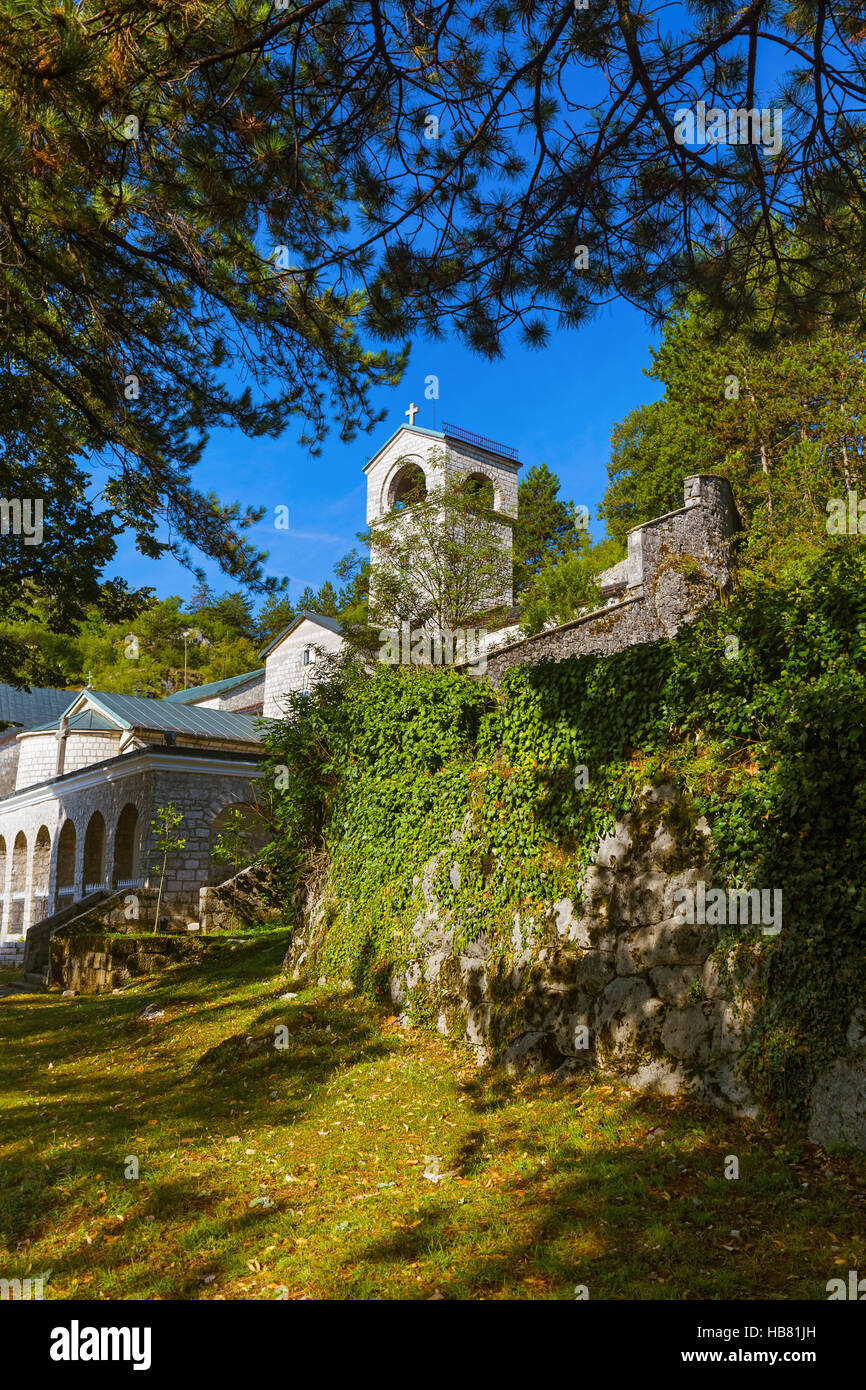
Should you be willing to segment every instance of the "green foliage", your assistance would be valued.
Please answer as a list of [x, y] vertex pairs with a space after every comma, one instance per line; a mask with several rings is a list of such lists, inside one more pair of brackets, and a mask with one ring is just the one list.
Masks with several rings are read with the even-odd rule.
[[88, 608], [76, 636], [70, 637], [52, 629], [42, 613], [11, 627], [10, 635], [36, 653], [53, 680], [44, 682], [72, 686], [88, 683], [94, 688], [158, 698], [182, 688], [185, 668], [189, 687], [214, 682], [260, 668], [259, 654], [267, 638], [264, 625], [253, 617], [248, 597], [240, 592], [227, 592], [219, 596], [200, 590], [186, 609], [178, 595], [158, 600], [147, 590], [137, 614], [107, 624], [99, 607]]
[[514, 527], [513, 546], [514, 568], [514, 592], [516, 601], [537, 577], [542, 568], [575, 554], [581, 549], [582, 536], [575, 528], [574, 505], [559, 498], [560, 479], [544, 463], [530, 467], [520, 482], [518, 488], [518, 517]]
[[629, 528], [682, 506], [684, 477], [691, 473], [701, 471], [701, 438], [690, 429], [681, 412], [664, 400], [637, 407], [613, 427], [611, 438], [611, 457], [608, 466], [609, 484], [598, 513], [607, 523], [609, 533], [624, 545]]
[[[371, 548], [371, 580], [376, 604], [370, 620], [388, 628], [404, 622], [453, 630], [483, 623], [504, 606], [496, 601], [510, 587], [511, 576], [502, 534], [509, 523], [498, 520], [489, 507], [489, 497], [472, 485], [472, 479], [451, 479], [425, 494], [418, 486], [406, 488], [399, 505], [378, 519], [364, 540]], [[445, 456], [431, 450], [428, 460], [447, 475]], [[422, 489], [423, 476], [418, 472]]]
[[[243, 868], [250, 864], [254, 857], [249, 834], [247, 818], [237, 806], [229, 811], [222, 829], [216, 838], [211, 851], [211, 857], [219, 862], [226, 862], [231, 866], [233, 878]], [[232, 918], [233, 925], [237, 924], [236, 913]]]
[[[286, 39], [261, 9], [187, 0], [130, 14], [121, 6], [4, 2], [2, 8], [7, 67], [3, 79], [0, 175], [5, 194], [0, 216], [5, 333], [0, 433], [26, 474], [17, 495], [48, 495], [60, 545], [70, 514], [54, 506], [64, 495], [57, 464], [100, 456], [109, 473], [94, 539], [129, 526], [145, 554], [184, 553], [192, 545], [218, 561], [227, 573], [267, 593], [262, 556], [242, 535], [262, 510], [225, 504], [193, 487], [192, 473], [212, 428], [235, 428], [250, 436], [277, 436], [293, 420], [300, 421], [303, 441], [317, 448], [333, 416], [347, 439], [379, 418], [369, 399], [372, 388], [399, 379], [404, 354], [366, 348], [357, 334], [368, 300], [356, 287], [337, 288], [337, 277], [297, 273], [315, 226], [325, 239], [336, 232], [346, 183], [307, 165], [302, 229], [288, 205], [299, 207], [287, 173], [300, 157], [284, 95]], [[252, 53], [243, 74], [222, 51]], [[294, 265], [274, 263], [280, 237]], [[270, 70], [256, 50], [262, 45], [276, 61]], [[232, 382], [232, 369], [244, 371], [244, 385]], [[306, 64], [296, 74], [306, 89]], [[167, 522], [169, 540], [157, 538]], [[74, 520], [84, 520], [79, 499]]]
[[758, 564], [780, 578], [808, 552], [826, 545], [826, 500], [864, 486], [864, 443], [866, 439], [866, 360], [863, 337], [850, 329], [819, 327], [806, 339], [767, 343], [745, 328], [722, 337], [714, 320], [692, 301], [668, 323], [647, 375], [664, 386], [663, 400], [637, 408], [613, 429], [609, 470], [610, 483], [599, 511], [612, 535], [623, 542], [628, 528], [682, 505], [684, 477], [693, 472], [713, 472], [729, 478], [747, 533], [739, 561], [745, 569]]
[[253, 854], [249, 838], [247, 818], [239, 808], [234, 808], [228, 813], [223, 828], [216, 838], [211, 853], [215, 860], [229, 863], [235, 873], [252, 862]]
[[[717, 883], [783, 889], [783, 930], [774, 941], [764, 940], [754, 1037], [748, 1060], [749, 1079], [771, 1106], [796, 1113], [817, 1070], [840, 1052], [848, 1020], [866, 985], [866, 692], [866, 548], [840, 537], [789, 588], [752, 574], [728, 605], [709, 610], [674, 639], [632, 648], [609, 658], [591, 656], [508, 669], [498, 690], [450, 671], [379, 667], [371, 677], [345, 659], [329, 682], [294, 702], [291, 719], [268, 730], [277, 839], [271, 851], [289, 892], [312, 865], [330, 868], [330, 924], [325, 948], [328, 966], [375, 987], [420, 949], [410, 929], [423, 907], [421, 870], [436, 855], [435, 888], [467, 941], [483, 930], [507, 960], [514, 912], [543, 916], [555, 898], [575, 895], [597, 844], [646, 783], [673, 782], [694, 820], [705, 814], [714, 832]], [[574, 769], [589, 768], [589, 787], [575, 787]], [[448, 872], [459, 865], [459, 893]]]
[[327, 579], [316, 592], [307, 586], [295, 602], [285, 594], [269, 596], [262, 608], [258, 621], [258, 628], [262, 645], [268, 644], [293, 621], [300, 611], [305, 610], [340, 620], [344, 625], [350, 639], [354, 628], [366, 629], [369, 576], [369, 560], [353, 549], [334, 566], [334, 577], [344, 582], [338, 590]]
[[564, 559], [545, 561], [524, 597], [521, 626], [530, 634], [540, 632], [549, 622], [564, 623], [578, 616], [582, 607], [592, 608], [601, 605], [601, 592], [597, 578], [599, 572], [612, 566], [625, 556], [624, 546], [614, 539], [607, 539], [594, 543], [588, 534], [582, 549], [567, 555]]

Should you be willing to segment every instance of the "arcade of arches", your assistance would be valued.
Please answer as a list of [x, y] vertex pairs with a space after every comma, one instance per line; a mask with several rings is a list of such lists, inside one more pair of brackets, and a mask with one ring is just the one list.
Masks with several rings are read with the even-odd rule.
[[[144, 812], [133, 801], [126, 801], [115, 818], [97, 809], [83, 815], [64, 815], [57, 830], [46, 823], [0, 835], [0, 937], [22, 937], [31, 926], [97, 889], [121, 889], [145, 885], [157, 871], [149, 861], [156, 858], [150, 849], [150, 807]], [[196, 909], [199, 886], [220, 883], [237, 871], [231, 863], [211, 858], [216, 840], [228, 827], [233, 812], [240, 810], [243, 845], [254, 855], [268, 840], [268, 832], [254, 805], [247, 799], [224, 803], [215, 814], [200, 810], [190, 815], [191, 826], [180, 826], [180, 835], [191, 829], [190, 848], [199, 858], [183, 860], [184, 850], [178, 852], [179, 863], [166, 872], [185, 873], [190, 884], [181, 909], [186, 918]]]

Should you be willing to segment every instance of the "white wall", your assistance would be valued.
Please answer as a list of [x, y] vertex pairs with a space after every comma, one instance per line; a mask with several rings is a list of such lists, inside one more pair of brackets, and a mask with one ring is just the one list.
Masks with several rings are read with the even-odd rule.
[[[345, 646], [343, 637], [305, 618], [267, 657], [265, 663], [266, 668], [263, 713], [264, 718], [279, 718], [285, 715], [286, 698], [289, 692], [308, 690], [315, 681], [321, 668], [318, 648], [324, 653], [338, 653]], [[303, 653], [306, 648], [311, 648], [311, 664], [303, 665]]]
[[[16, 791], [55, 777], [58, 744], [56, 732], [21, 735], [19, 741], [21, 749], [16, 780]], [[63, 773], [69, 773], [116, 756], [120, 750], [121, 733], [70, 730], [66, 739]]]
[[[395, 480], [407, 463], [417, 464], [424, 472], [428, 492], [456, 478], [483, 474], [493, 485], [495, 510], [504, 517], [516, 518], [518, 513], [518, 464], [493, 455], [461, 441], [437, 439], [415, 428], [402, 427], [395, 437], [367, 469], [367, 522], [371, 525], [390, 511], [390, 495]], [[512, 530], [510, 521], [494, 523], [504, 557], [503, 584], [500, 590], [489, 594], [488, 608], [510, 607], [513, 601], [512, 570]], [[370, 559], [374, 567], [382, 561], [374, 543]], [[403, 524], [411, 534], [411, 507]], [[375, 588], [371, 596], [375, 604]]]

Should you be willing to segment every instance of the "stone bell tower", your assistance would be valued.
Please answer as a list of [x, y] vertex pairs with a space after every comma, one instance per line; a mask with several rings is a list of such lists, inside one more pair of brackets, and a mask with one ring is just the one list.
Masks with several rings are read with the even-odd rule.
[[[506, 558], [504, 568], [507, 578], [500, 592], [490, 595], [490, 610], [513, 605], [512, 565], [512, 526], [518, 512], [518, 473], [520, 466], [516, 450], [461, 428], [444, 423], [441, 432], [410, 424], [399, 428], [366, 463], [364, 469], [367, 479], [367, 523], [375, 533], [375, 523], [392, 511], [407, 494], [423, 482], [423, 491], [429, 492], [461, 478], [489, 484], [495, 526]], [[411, 407], [407, 413], [413, 422], [416, 407]], [[411, 508], [407, 508], [407, 526], [411, 524]]]

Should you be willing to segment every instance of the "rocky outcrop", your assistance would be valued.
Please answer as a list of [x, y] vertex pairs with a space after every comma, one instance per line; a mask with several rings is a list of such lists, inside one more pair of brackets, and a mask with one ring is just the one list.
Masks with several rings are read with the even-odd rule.
[[847, 1030], [847, 1052], [819, 1074], [813, 1086], [810, 1098], [809, 1139], [825, 1148], [831, 1145], [841, 1145], [866, 1150], [866, 1006], [855, 1011]]
[[242, 924], [254, 924], [279, 920], [283, 913], [283, 906], [275, 901], [275, 883], [267, 865], [256, 862], [218, 886], [201, 887], [199, 895], [199, 920], [203, 932], [237, 931]]
[[[709, 829], [703, 821], [693, 824], [669, 787], [646, 789], [638, 808], [602, 840], [574, 898], [557, 900], [535, 918], [514, 915], [510, 940], [504, 945], [483, 932], [466, 944], [459, 919], [459, 869], [453, 864], [448, 879], [457, 892], [456, 906], [444, 911], [433, 886], [445, 856], [432, 860], [415, 884], [424, 905], [414, 925], [411, 959], [394, 972], [389, 986], [394, 1004], [408, 1017], [432, 1017], [440, 1033], [466, 1038], [480, 1061], [500, 1061], [511, 1074], [527, 1069], [553, 1071], [564, 1080], [590, 1064], [638, 1089], [699, 1095], [738, 1113], [755, 1114], [756, 1102], [738, 1072], [738, 1059], [747, 1037], [750, 974], [762, 949], [761, 941], [715, 960], [723, 929], [679, 920], [677, 891], [711, 881]], [[326, 890], [321, 887], [311, 899], [286, 961], [297, 976], [313, 964], [329, 922]]]

